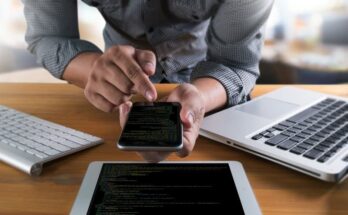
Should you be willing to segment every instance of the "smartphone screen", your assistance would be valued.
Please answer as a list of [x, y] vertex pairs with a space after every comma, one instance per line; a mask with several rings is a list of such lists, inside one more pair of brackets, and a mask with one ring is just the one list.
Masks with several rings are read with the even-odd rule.
[[118, 143], [118, 148], [125, 150], [140, 150], [175, 151], [182, 148], [182, 126], [180, 118], [180, 113], [181, 107], [180, 103], [162, 102], [157, 102], [153, 103], [134, 103], [132, 108], [129, 114], [128, 119], [122, 133]]

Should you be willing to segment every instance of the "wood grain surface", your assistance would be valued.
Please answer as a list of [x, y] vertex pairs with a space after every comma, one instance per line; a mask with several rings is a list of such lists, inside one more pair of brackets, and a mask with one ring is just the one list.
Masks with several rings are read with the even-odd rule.
[[[68, 214], [72, 206], [89, 163], [93, 161], [103, 160], [107, 161], [130, 160], [141, 160], [135, 153], [119, 151], [116, 147], [115, 142], [120, 133], [117, 113], [109, 114], [99, 111], [90, 105], [84, 97], [82, 90], [67, 84], [0, 84], [0, 104], [5, 105], [42, 118], [101, 137], [106, 141], [98, 146], [55, 161], [46, 165], [41, 176], [31, 177], [3, 163], [0, 163], [0, 214], [26, 215], [33, 214]], [[292, 214], [319, 215], [330, 214], [348, 215], [348, 181], [338, 184], [333, 184], [321, 181], [249, 154], [205, 138], [199, 137], [193, 153], [185, 159], [180, 159], [173, 155], [168, 160], [236, 160], [242, 162], [262, 211], [266, 215], [288, 215]], [[348, 97], [348, 85], [314, 86], [309, 85], [301, 87], [341, 96]], [[261, 85], [256, 87], [252, 94], [255, 97], [271, 91], [282, 85]], [[176, 85], [156, 85], [160, 96], [167, 94]]]

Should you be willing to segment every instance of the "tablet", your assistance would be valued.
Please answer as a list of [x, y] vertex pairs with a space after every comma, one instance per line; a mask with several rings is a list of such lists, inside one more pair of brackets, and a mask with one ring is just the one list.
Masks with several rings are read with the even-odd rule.
[[232, 214], [237, 215], [241, 214], [250, 215], [254, 215], [261, 214], [259, 207], [241, 164], [233, 161], [221, 161], [215, 162], [198, 161], [194, 162], [164, 162], [156, 164], [133, 162], [94, 162], [90, 164], [74, 204], [70, 213], [74, 215], [97, 214], [135, 215], [152, 214], [186, 214], [194, 212], [194, 214]]

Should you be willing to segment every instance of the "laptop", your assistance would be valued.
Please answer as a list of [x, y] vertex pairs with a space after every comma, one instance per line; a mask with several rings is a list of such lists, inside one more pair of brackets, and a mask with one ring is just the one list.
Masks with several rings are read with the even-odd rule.
[[253, 154], [322, 180], [330, 182], [338, 182], [342, 181], [347, 177], [348, 169], [348, 99], [293, 87], [284, 87], [264, 95], [258, 97], [249, 102], [229, 108], [217, 113], [207, 116], [204, 120], [200, 132], [201, 135], [227, 145]]

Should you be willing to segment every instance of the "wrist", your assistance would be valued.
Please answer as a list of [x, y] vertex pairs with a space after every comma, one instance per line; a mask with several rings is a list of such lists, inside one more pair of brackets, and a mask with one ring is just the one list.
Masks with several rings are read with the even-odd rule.
[[216, 79], [204, 77], [205, 78], [201, 78], [195, 79], [192, 83], [192, 85], [194, 85], [200, 93], [204, 101], [205, 107], [205, 111], [208, 112], [219, 109], [223, 108], [226, 105], [227, 101], [227, 94], [222, 84], [218, 81]]
[[199, 86], [198, 86], [193, 83], [189, 84], [194, 88], [197, 94], [204, 105], [204, 108], [206, 112], [209, 103], [209, 98], [208, 98], [206, 93], [204, 91], [200, 90]]
[[66, 68], [63, 74], [63, 79], [69, 82], [82, 88], [85, 88], [86, 84], [87, 84], [90, 73], [93, 71], [93, 64], [94, 66], [96, 60], [102, 55], [102, 53], [96, 52], [84, 52], [79, 54], [72, 59]]

